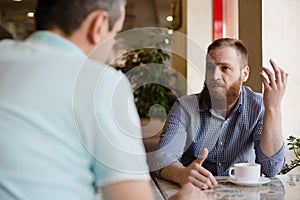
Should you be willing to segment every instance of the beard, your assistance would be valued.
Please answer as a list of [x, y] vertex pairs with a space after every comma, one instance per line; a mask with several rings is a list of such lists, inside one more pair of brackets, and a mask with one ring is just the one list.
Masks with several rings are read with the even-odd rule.
[[[205, 86], [208, 91], [210, 97], [210, 101], [211, 105], [210, 107], [218, 110], [225, 110], [231, 105], [237, 101], [240, 95], [240, 89], [242, 85], [241, 76], [237, 81], [232, 84], [227, 90], [223, 84], [217, 81], [209, 84], [210, 86], [206, 86], [208, 85], [205, 82]], [[212, 85], [216, 87], [209, 87]]]

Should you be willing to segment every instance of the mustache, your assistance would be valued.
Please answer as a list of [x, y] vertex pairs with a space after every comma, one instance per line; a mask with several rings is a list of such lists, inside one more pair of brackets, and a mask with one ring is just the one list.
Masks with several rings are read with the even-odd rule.
[[215, 86], [220, 87], [224, 87], [225, 86], [224, 83], [223, 83], [220, 81], [212, 81], [208, 83], [207, 82], [205, 83], [207, 87], [208, 86], [214, 86], [217, 87]]

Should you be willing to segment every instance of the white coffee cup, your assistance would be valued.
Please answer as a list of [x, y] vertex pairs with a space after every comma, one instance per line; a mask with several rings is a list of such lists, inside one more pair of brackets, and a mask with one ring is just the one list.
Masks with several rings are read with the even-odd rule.
[[[258, 183], [259, 181], [260, 176], [261, 172], [261, 165], [257, 163], [236, 163], [238, 164], [234, 164], [234, 167], [230, 167], [229, 172], [229, 176], [238, 182], [251, 183]], [[232, 173], [234, 170], [234, 176]]]

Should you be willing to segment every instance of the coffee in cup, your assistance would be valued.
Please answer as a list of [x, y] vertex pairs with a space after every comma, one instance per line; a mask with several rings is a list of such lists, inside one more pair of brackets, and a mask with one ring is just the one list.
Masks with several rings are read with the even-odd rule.
[[[233, 165], [235, 166], [229, 169], [229, 176], [238, 182], [251, 183], [258, 183], [259, 181], [260, 176], [261, 172], [261, 165], [257, 163], [238, 163]], [[234, 174], [231, 173], [234, 171]]]

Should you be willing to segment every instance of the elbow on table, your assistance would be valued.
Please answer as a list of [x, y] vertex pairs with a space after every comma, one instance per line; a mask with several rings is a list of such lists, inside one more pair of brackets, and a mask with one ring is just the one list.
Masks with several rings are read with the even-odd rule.
[[266, 169], [266, 166], [264, 170], [262, 166], [262, 173], [267, 177], [274, 177], [280, 173], [283, 168], [285, 162], [284, 161], [282, 162], [275, 162], [270, 164], [272, 165], [269, 165]]

